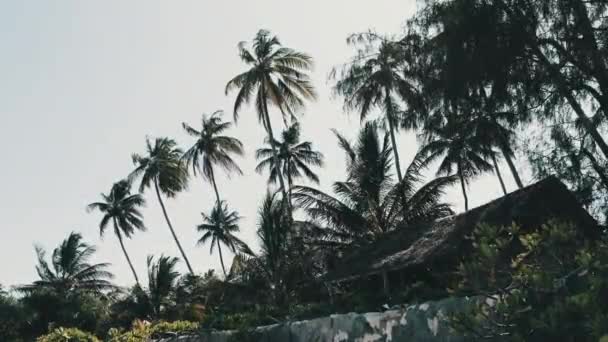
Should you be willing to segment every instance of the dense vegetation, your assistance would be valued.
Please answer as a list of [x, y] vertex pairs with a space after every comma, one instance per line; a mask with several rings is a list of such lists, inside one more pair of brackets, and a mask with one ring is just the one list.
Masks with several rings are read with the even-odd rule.
[[[483, 173], [494, 173], [505, 195], [508, 191], [502, 177], [511, 176], [519, 188], [526, 183], [518, 170], [528, 167], [536, 179], [555, 173], [602, 225], [608, 214], [608, 145], [605, 138], [608, 109], [608, 3], [601, 1], [565, 0], [427, 0], [401, 31], [385, 34], [371, 31], [352, 35], [346, 40], [354, 49], [353, 58], [335, 69], [329, 77], [346, 110], [361, 116], [361, 130], [352, 142], [336, 131], [336, 148], [343, 150], [348, 164], [344, 179], [335, 181], [330, 194], [315, 187], [324, 155], [302, 134], [297, 114], [318, 96], [309, 77], [314, 58], [284, 45], [272, 32], [260, 30], [250, 43], [239, 44], [238, 53], [247, 69], [227, 81], [225, 93], [234, 97], [233, 122], [221, 110], [202, 117], [200, 125], [183, 124], [184, 132], [193, 138], [192, 145], [181, 148], [169, 137], [147, 138], [144, 154], [133, 154], [134, 169], [87, 208], [100, 217], [99, 230], [102, 235], [111, 226], [136, 282], [128, 289], [114, 287], [107, 263], [90, 264], [95, 248], [74, 232], [50, 254], [37, 247], [39, 280], [0, 293], [0, 341], [27, 341], [50, 332], [42, 341], [59, 341], [53, 336], [78, 335], [82, 341], [96, 341], [83, 332], [56, 328], [76, 328], [111, 341], [137, 341], [137, 334], [147, 337], [156, 332], [142, 321], [189, 321], [156, 329], [234, 328], [307, 317], [343, 310], [373, 310], [386, 300], [376, 282], [336, 286], [321, 282], [319, 276], [333, 269], [342, 253], [374, 241], [390, 231], [401, 230], [454, 213], [441, 197], [448, 186], [460, 186], [465, 210], [469, 209], [468, 183]], [[521, 236], [524, 251], [512, 269], [498, 270], [495, 266], [503, 246], [509, 243], [491, 227], [479, 227], [473, 237], [480, 250], [454, 274], [454, 286], [443, 293], [500, 294], [501, 305], [453, 319], [456, 326], [475, 337], [529, 338], [530, 334], [553, 339], [576, 331], [577, 341], [604, 335], [607, 312], [599, 304], [606, 295], [605, 244], [580, 241], [568, 227], [553, 224], [536, 234]], [[253, 250], [238, 237], [240, 217], [216, 180], [217, 171], [237, 175], [255, 170], [241, 170], [235, 158], [243, 155], [243, 145], [230, 131], [246, 105], [252, 106], [268, 139], [255, 153], [259, 163], [255, 171], [268, 175], [269, 190], [257, 213], [258, 251]], [[201, 234], [199, 244], [218, 252], [223, 274], [196, 274], [179, 240], [179, 230], [172, 223], [164, 203], [187, 189], [193, 175], [209, 183], [215, 203], [196, 228]], [[144, 191], [153, 189], [181, 258], [166, 256], [148, 257], [148, 282], [142, 284], [124, 243], [147, 230], [140, 208], [145, 204]], [[418, 136], [421, 148], [409, 165], [403, 166], [395, 136], [404, 132]], [[184, 261], [189, 274], [178, 274], [176, 264]], [[227, 249], [236, 255], [230, 265], [223, 254]], [[279, 116], [285, 125], [281, 131], [272, 116]], [[546, 257], [552, 249], [570, 253]], [[501, 159], [508, 165], [508, 172], [498, 169]]]

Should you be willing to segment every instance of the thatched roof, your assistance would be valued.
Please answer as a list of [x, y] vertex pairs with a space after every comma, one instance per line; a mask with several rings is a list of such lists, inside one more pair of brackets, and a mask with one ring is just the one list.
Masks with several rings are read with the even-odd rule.
[[[509, 226], [514, 222], [524, 229], [534, 229], [552, 219], [557, 219], [574, 223], [587, 234], [598, 235], [599, 231], [596, 221], [584, 210], [570, 191], [556, 177], [550, 177], [539, 182], [509, 194], [486, 204], [463, 213], [445, 218], [421, 227], [412, 227], [389, 233], [384, 237], [362, 248], [357, 248], [339, 261], [335, 270], [324, 276], [325, 281], [341, 281], [375, 274], [385, 271], [405, 270], [422, 267], [446, 260], [454, 260], [463, 253], [465, 237], [478, 225], [482, 223], [501, 226]], [[418, 230], [418, 234], [411, 233]]]

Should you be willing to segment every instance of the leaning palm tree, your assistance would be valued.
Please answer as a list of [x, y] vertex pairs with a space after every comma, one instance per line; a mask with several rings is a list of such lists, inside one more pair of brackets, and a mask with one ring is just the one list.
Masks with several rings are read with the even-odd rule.
[[[403, 180], [395, 134], [400, 125], [409, 128], [416, 128], [416, 120], [412, 109], [418, 101], [417, 91], [405, 77], [402, 54], [398, 44], [371, 33], [364, 33], [353, 37], [348, 41], [357, 43], [363, 40], [368, 41], [380, 41], [377, 51], [370, 53], [369, 46], [359, 52], [351, 62], [346, 65], [334, 87], [335, 92], [345, 97], [345, 109], [359, 111], [361, 122], [365, 120], [372, 109], [377, 108], [383, 111], [383, 119], [387, 124], [391, 141], [398, 181]], [[397, 100], [397, 96], [404, 98], [411, 107], [408, 113], [402, 111]]]
[[142, 192], [147, 188], [154, 187], [159, 202], [166, 221], [173, 238], [191, 274], [195, 274], [176, 234], [168, 215], [162, 197], [173, 198], [181, 191], [187, 189], [188, 173], [184, 163], [182, 163], [182, 153], [181, 149], [177, 148], [174, 140], [167, 138], [156, 138], [153, 143], [148, 139], [146, 139], [146, 155], [133, 154], [132, 158], [135, 168], [129, 176], [130, 181], [141, 176], [139, 191]]
[[221, 202], [215, 176], [214, 166], [219, 166], [228, 173], [235, 172], [242, 175], [242, 171], [232, 158], [231, 154], [242, 156], [244, 154], [242, 142], [236, 138], [221, 134], [231, 127], [233, 123], [222, 121], [223, 111], [217, 111], [210, 115], [203, 115], [202, 119], [201, 130], [197, 130], [185, 123], [182, 124], [184, 129], [188, 134], [196, 139], [195, 144], [184, 153], [183, 157], [186, 161], [188, 167], [192, 165], [192, 171], [195, 176], [199, 173], [207, 180], [211, 182], [214, 188], [217, 203]]
[[[269, 113], [269, 105], [273, 105], [279, 109], [285, 122], [288, 118], [293, 119], [296, 111], [304, 106], [304, 100], [315, 99], [316, 93], [306, 72], [312, 69], [313, 65], [312, 58], [306, 54], [283, 46], [276, 36], [265, 30], [260, 30], [253, 39], [251, 49], [247, 48], [246, 43], [241, 42], [238, 47], [241, 60], [251, 68], [233, 78], [227, 83], [225, 91], [227, 95], [232, 90], [238, 89], [234, 107], [234, 119], [237, 120], [239, 112], [244, 104], [254, 99], [259, 121], [262, 123], [268, 134], [268, 140], [272, 145], [273, 156], [276, 165], [280, 165], [277, 149], [273, 144], [275, 140]], [[283, 197], [287, 198], [286, 188], [283, 179], [279, 174], [278, 178]]]
[[230, 211], [224, 201], [216, 203], [210, 214], [201, 213], [203, 219], [203, 223], [197, 226], [197, 230], [204, 235], [199, 239], [198, 244], [204, 244], [210, 241], [210, 253], [213, 254], [213, 250], [217, 245], [221, 265], [225, 277], [227, 277], [221, 246], [222, 244], [234, 253], [238, 251], [250, 253], [246, 244], [235, 235], [240, 229], [238, 224], [241, 218], [236, 211]]
[[454, 170], [460, 181], [464, 200], [465, 212], [469, 209], [466, 187], [470, 179], [482, 173], [494, 170], [492, 165], [487, 160], [493, 158], [496, 153], [485, 142], [484, 137], [478, 134], [478, 130], [472, 129], [471, 125], [462, 118], [451, 115], [443, 125], [436, 125], [428, 131], [425, 144], [422, 148], [420, 152], [425, 158], [424, 164], [428, 164], [438, 159], [442, 159], [436, 175], [451, 175]]
[[147, 293], [148, 299], [151, 304], [154, 318], [160, 318], [164, 312], [166, 307], [172, 306], [171, 298], [177, 287], [177, 281], [180, 276], [179, 272], [175, 269], [179, 260], [178, 258], [161, 255], [155, 262], [153, 256], [148, 256], [147, 260], [148, 276], [148, 288]]
[[123, 180], [114, 184], [108, 194], [101, 194], [102, 202], [95, 202], [88, 205], [87, 210], [90, 211], [97, 210], [103, 214], [99, 227], [101, 237], [111, 221], [113, 225], [114, 233], [118, 239], [122, 250], [132, 272], [138, 286], [140, 286], [139, 280], [136, 272], [124, 245], [123, 237], [130, 238], [136, 230], [145, 231], [146, 229], [144, 225], [140, 208], [145, 205], [145, 201], [140, 194], [130, 194], [131, 187], [129, 181]]
[[[256, 152], [256, 159], [260, 160], [256, 168], [256, 172], [260, 173], [266, 168], [269, 172], [268, 183], [277, 183], [279, 176], [287, 179], [288, 187], [288, 192], [291, 192], [294, 179], [300, 178], [304, 176], [314, 183], [319, 183], [319, 178], [308, 165], [323, 167], [323, 154], [317, 151], [313, 150], [311, 141], [300, 142], [300, 127], [298, 123], [295, 123], [282, 132], [282, 140], [271, 143], [267, 140], [268, 147], [259, 148]], [[278, 147], [278, 156], [279, 164], [275, 163], [275, 159], [273, 155], [273, 146]]]
[[431, 221], [452, 214], [451, 208], [440, 200], [445, 188], [454, 182], [454, 177], [440, 177], [422, 185], [421, 172], [425, 166], [423, 156], [419, 153], [406, 170], [402, 181], [394, 183], [390, 170], [392, 163], [392, 152], [387, 134], [380, 140], [376, 125], [368, 122], [360, 132], [357, 140], [354, 145], [341, 135], [337, 134], [340, 145], [347, 154], [347, 180], [340, 182], [335, 182], [333, 188], [335, 195], [331, 195], [320, 190], [309, 187], [299, 186], [294, 188], [294, 201], [304, 208], [308, 215], [318, 227], [319, 240], [336, 248], [351, 247], [355, 245], [363, 245], [375, 240], [390, 231], [402, 229]]
[[93, 264], [88, 261], [96, 251], [95, 247], [82, 241], [82, 237], [79, 233], [72, 232], [58, 247], [54, 249], [51, 257], [50, 264], [46, 261], [46, 252], [40, 247], [36, 247], [36, 251], [38, 262], [36, 270], [40, 279], [35, 281], [31, 284], [19, 287], [19, 291], [28, 292], [43, 290], [51, 291], [57, 295], [66, 296], [77, 291], [82, 291], [95, 293], [99, 294], [107, 290], [111, 290], [115, 288], [110, 281], [114, 277], [107, 269], [110, 264], [106, 263], [101, 263]]

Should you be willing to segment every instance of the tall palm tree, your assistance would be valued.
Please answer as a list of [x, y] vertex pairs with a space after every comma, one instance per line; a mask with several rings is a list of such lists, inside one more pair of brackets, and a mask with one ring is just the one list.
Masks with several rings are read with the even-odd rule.
[[359, 38], [351, 40], [359, 43], [360, 39], [381, 41], [376, 52], [360, 51], [351, 63], [347, 64], [334, 88], [337, 93], [345, 97], [345, 107], [349, 110], [358, 110], [362, 123], [373, 108], [380, 108], [384, 113], [384, 120], [387, 124], [391, 141], [398, 181], [403, 180], [395, 134], [400, 124], [407, 128], [416, 128], [416, 121], [411, 110], [407, 114], [407, 118], [401, 117], [406, 113], [401, 110], [396, 97], [399, 96], [406, 100], [411, 107], [415, 106], [417, 99], [417, 91], [405, 77], [402, 54], [398, 44], [370, 34], [362, 34]]
[[109, 223], [112, 222], [115, 234], [119, 241], [122, 250], [138, 286], [141, 286], [136, 272], [124, 245], [123, 236], [129, 238], [133, 235], [136, 230], [142, 231], [146, 230], [140, 210], [141, 207], [145, 205], [145, 201], [140, 194], [130, 194], [131, 187], [129, 181], [123, 180], [114, 184], [108, 194], [101, 194], [102, 202], [95, 202], [88, 205], [87, 211], [91, 211], [95, 210], [101, 212], [103, 215], [99, 225], [100, 234], [102, 237]]
[[[300, 142], [300, 127], [298, 123], [295, 123], [282, 132], [282, 140], [271, 143], [267, 140], [268, 147], [259, 148], [256, 152], [256, 159], [260, 160], [256, 168], [256, 172], [260, 173], [265, 169], [269, 170], [269, 183], [276, 183], [280, 175], [287, 179], [288, 187], [288, 192], [291, 192], [294, 179], [300, 178], [304, 176], [315, 183], [319, 184], [319, 177], [310, 169], [309, 165], [323, 167], [323, 154], [313, 150], [311, 141]], [[273, 146], [278, 147], [278, 156], [279, 164], [276, 164], [273, 154]]]
[[96, 251], [95, 247], [82, 241], [82, 237], [79, 233], [72, 232], [58, 247], [54, 249], [51, 257], [50, 264], [46, 261], [46, 252], [40, 247], [36, 247], [35, 251], [37, 255], [38, 263], [36, 270], [40, 279], [35, 281], [31, 284], [19, 287], [19, 291], [30, 292], [40, 290], [48, 290], [54, 293], [62, 296], [66, 296], [76, 291], [81, 291], [97, 293], [115, 288], [110, 281], [114, 276], [106, 269], [111, 265], [108, 263], [99, 263], [93, 264], [88, 261]]
[[176, 143], [173, 139], [165, 138], [156, 138], [153, 143], [148, 139], [146, 139], [146, 155], [133, 154], [132, 158], [135, 168], [129, 176], [130, 181], [141, 176], [139, 191], [142, 192], [147, 188], [154, 187], [159, 202], [166, 221], [173, 238], [187, 266], [190, 273], [194, 274], [193, 270], [176, 234], [168, 215], [162, 197], [173, 198], [181, 191], [187, 189], [188, 173], [184, 163], [182, 163], [182, 150], [176, 147]]
[[217, 203], [221, 202], [214, 171], [214, 166], [217, 165], [222, 168], [228, 173], [235, 172], [242, 175], [242, 171], [232, 158], [231, 154], [242, 156], [244, 153], [241, 141], [233, 137], [222, 135], [222, 133], [231, 127], [232, 123], [222, 121], [223, 111], [217, 111], [210, 115], [203, 115], [201, 127], [200, 131], [197, 130], [185, 123], [182, 124], [185, 131], [191, 136], [197, 139], [193, 146], [184, 153], [183, 158], [186, 160], [188, 168], [191, 164], [193, 173], [196, 176], [199, 171], [204, 178], [212, 183], [216, 196]]
[[390, 231], [404, 228], [434, 220], [452, 213], [448, 205], [441, 202], [440, 198], [445, 188], [454, 182], [454, 177], [440, 177], [420, 186], [422, 182], [421, 171], [425, 165], [423, 155], [418, 154], [406, 170], [402, 181], [394, 183], [389, 170], [392, 166], [392, 152], [387, 134], [380, 140], [376, 125], [368, 122], [360, 132], [355, 144], [351, 143], [341, 135], [337, 134], [340, 145], [347, 154], [347, 180], [333, 183], [334, 196], [310, 187], [298, 186], [294, 188], [294, 199], [298, 205], [304, 207], [310, 218], [322, 228], [319, 232], [324, 243], [329, 243], [336, 248], [367, 244]]
[[215, 246], [217, 246], [222, 269], [225, 277], [227, 277], [221, 246], [222, 244], [234, 253], [238, 251], [248, 251], [247, 245], [235, 235], [240, 229], [238, 224], [241, 218], [236, 211], [230, 211], [224, 201], [216, 203], [209, 215], [202, 213], [203, 223], [197, 226], [197, 230], [203, 234], [197, 244], [204, 244], [210, 241], [210, 253], [212, 254]]
[[[240, 58], [250, 68], [246, 71], [237, 75], [228, 82], [225, 89], [226, 95], [233, 90], [238, 89], [234, 107], [234, 119], [237, 120], [239, 112], [243, 105], [250, 102], [254, 98], [259, 121], [262, 123], [268, 134], [268, 141], [272, 144], [275, 140], [269, 113], [269, 104], [277, 107], [281, 113], [284, 121], [294, 118], [294, 113], [304, 106], [304, 101], [316, 99], [316, 93], [307, 73], [313, 66], [313, 59], [307, 54], [282, 46], [278, 38], [265, 30], [260, 30], [254, 38], [250, 50], [243, 41], [238, 46]], [[278, 178], [283, 197], [287, 198], [286, 188], [283, 179], [280, 175]], [[273, 156], [276, 165], [280, 164], [276, 146], [272, 145]]]
[[179, 261], [178, 258], [161, 255], [155, 263], [153, 256], [148, 256], [147, 260], [148, 276], [148, 288], [147, 295], [151, 304], [154, 317], [159, 319], [162, 315], [165, 308], [171, 305], [171, 297], [177, 286], [177, 281], [180, 276], [179, 272], [176, 270], [176, 266]]
[[441, 158], [441, 162], [436, 175], [451, 175], [455, 171], [460, 181], [465, 204], [465, 212], [469, 209], [466, 187], [470, 179], [482, 173], [493, 170], [493, 165], [486, 160], [491, 159], [496, 153], [484, 142], [483, 137], [477, 134], [477, 130], [472, 129], [471, 125], [460, 117], [454, 116], [450, 116], [444, 124], [440, 125], [436, 125], [428, 132], [425, 143], [420, 152], [425, 158], [424, 165]]

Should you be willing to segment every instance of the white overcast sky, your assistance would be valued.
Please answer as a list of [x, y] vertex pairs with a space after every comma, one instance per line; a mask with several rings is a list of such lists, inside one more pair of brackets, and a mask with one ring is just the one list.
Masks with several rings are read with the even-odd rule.
[[[36, 279], [34, 243], [50, 250], [72, 231], [82, 232], [87, 241], [98, 246], [95, 262], [111, 262], [118, 284], [132, 284], [132, 278], [112, 230], [100, 241], [97, 227], [99, 215], [86, 213], [85, 206], [132, 170], [130, 153], [143, 151], [145, 136], [170, 136], [186, 147], [190, 140], [181, 130], [182, 121], [198, 126], [201, 113], [223, 108], [230, 113], [234, 98], [223, 94], [225, 83], [244, 68], [237, 56], [237, 42], [252, 38], [260, 28], [270, 29], [287, 46], [309, 53], [317, 61], [313, 76], [320, 100], [309, 105], [302, 119], [303, 135], [326, 155], [326, 168], [320, 172], [323, 188], [328, 190], [332, 182], [343, 178], [344, 158], [329, 128], [336, 128], [353, 138], [359, 126], [358, 116], [343, 113], [341, 99], [332, 98], [327, 76], [332, 67], [346, 61], [353, 52], [344, 42], [348, 34], [373, 28], [381, 32], [398, 33], [403, 23], [415, 10], [416, 0], [317, 0], [301, 1], [275, 0], [233, 1], [81, 0], [41, 1], [0, 1], [0, 178], [1, 186], [0, 209], [2, 236], [0, 240], [0, 283], [7, 285], [23, 284]], [[257, 250], [255, 219], [257, 207], [266, 190], [265, 176], [255, 174], [254, 152], [265, 136], [251, 107], [243, 111], [238, 126], [230, 133], [244, 141], [247, 155], [239, 162], [246, 175], [228, 180], [219, 176], [219, 187], [223, 197], [244, 216], [240, 236]], [[219, 269], [218, 255], [209, 255], [208, 246], [197, 247], [198, 234], [193, 227], [200, 222], [200, 212], [209, 210], [214, 199], [211, 187], [200, 179], [191, 179], [190, 190], [167, 202], [169, 214], [196, 271], [203, 272], [210, 268]], [[148, 205], [144, 212], [148, 231], [125, 242], [141, 278], [145, 278], [145, 259], [148, 254], [179, 256], [155, 198], [147, 192]], [[500, 196], [499, 182], [491, 174], [472, 183], [470, 196], [473, 207]], [[403, 167], [407, 166], [418, 147], [413, 133], [400, 132], [399, 140]], [[459, 187], [454, 187], [446, 198], [458, 211], [463, 210]], [[508, 170], [503, 166], [508, 188], [515, 189]]]

